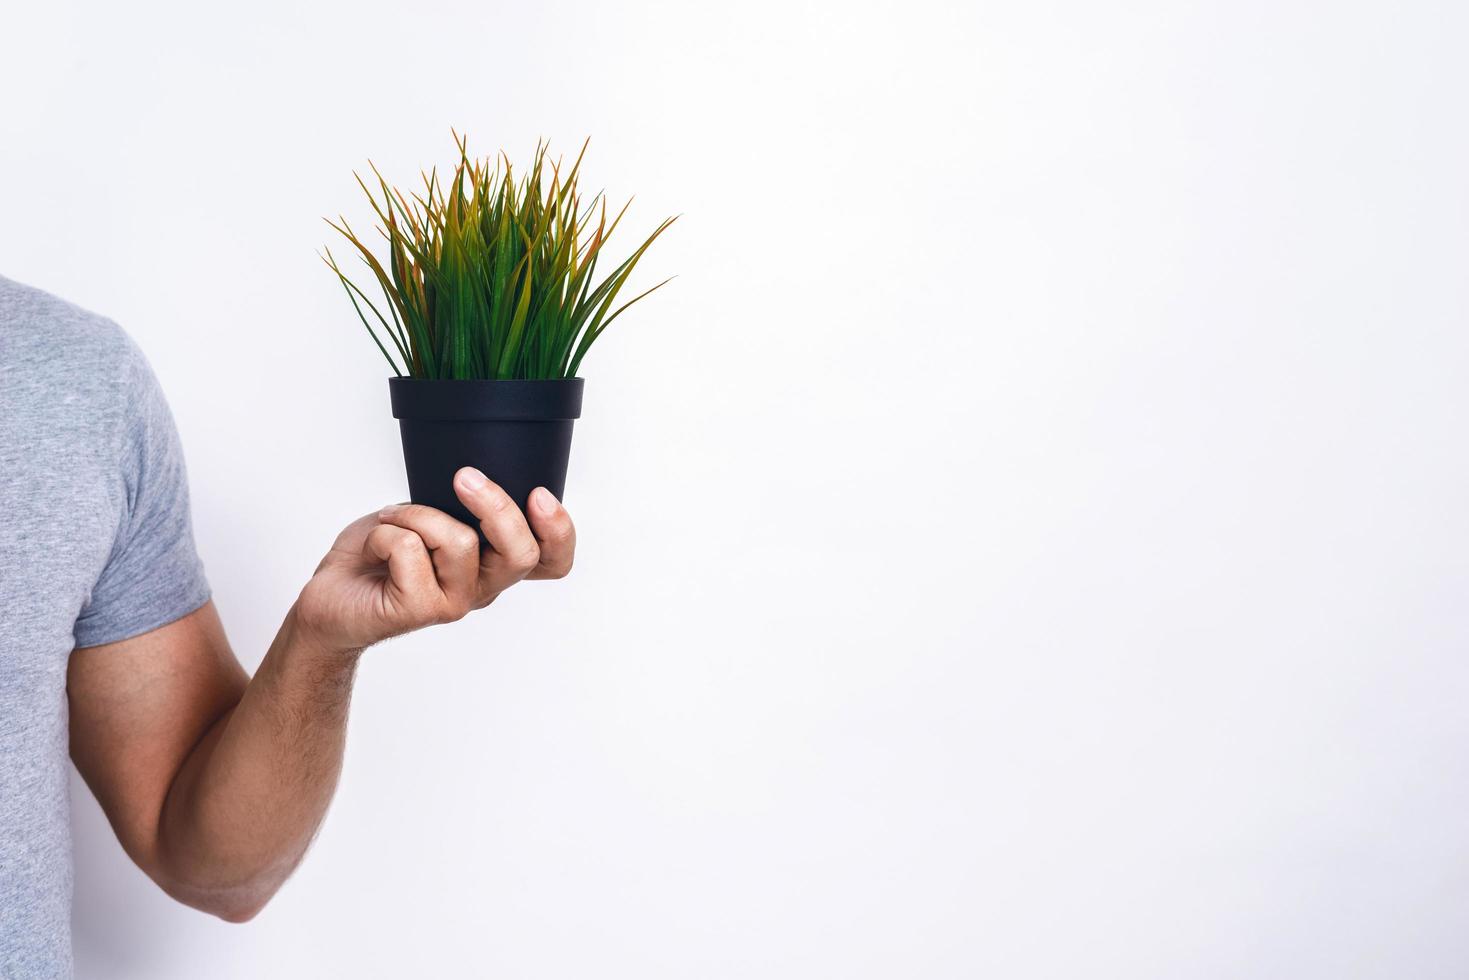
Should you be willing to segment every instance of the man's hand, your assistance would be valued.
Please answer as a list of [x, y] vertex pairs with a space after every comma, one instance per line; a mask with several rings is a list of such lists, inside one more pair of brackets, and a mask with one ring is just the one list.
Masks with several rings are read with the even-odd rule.
[[572, 566], [576, 535], [569, 515], [550, 492], [540, 487], [529, 497], [529, 523], [508, 495], [476, 469], [467, 466], [456, 473], [454, 485], [457, 496], [477, 518], [490, 547], [482, 552], [475, 530], [437, 509], [413, 504], [394, 505], [355, 521], [342, 531], [301, 594], [296, 610], [297, 625], [315, 647], [342, 653], [356, 652], [381, 640], [433, 624], [450, 622], [492, 602], [501, 592], [523, 579], [563, 578]]

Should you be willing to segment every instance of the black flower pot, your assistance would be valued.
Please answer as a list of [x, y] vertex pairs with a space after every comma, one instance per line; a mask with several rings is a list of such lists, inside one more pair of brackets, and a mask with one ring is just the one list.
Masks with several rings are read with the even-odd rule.
[[455, 472], [463, 466], [475, 466], [503, 488], [524, 512], [531, 490], [543, 485], [560, 499], [564, 491], [574, 420], [580, 416], [583, 387], [581, 378], [554, 380], [430, 380], [396, 377], [389, 380], [393, 414], [399, 421], [411, 501], [442, 510], [476, 528], [479, 522], [459, 501], [452, 484]]

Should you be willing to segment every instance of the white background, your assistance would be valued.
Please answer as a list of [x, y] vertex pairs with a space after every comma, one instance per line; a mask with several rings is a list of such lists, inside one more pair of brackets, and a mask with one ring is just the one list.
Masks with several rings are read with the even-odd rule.
[[523, 160], [541, 135], [570, 152], [589, 134], [588, 181], [635, 203], [632, 232], [677, 211], [685, 216], [645, 260], [644, 277], [681, 277], [610, 331], [590, 358], [567, 498], [582, 531], [578, 570], [566, 583], [526, 585], [474, 620], [391, 643], [364, 658], [342, 789], [301, 871], [253, 924], [232, 927], [171, 903], [127, 863], [82, 784], [75, 783], [78, 976], [90, 978], [703, 977], [1462, 977], [1469, 969], [1469, 473], [1464, 448], [1469, 358], [1469, 147], [1465, 5], [1444, 3], [583, 3], [7, 4], [0, 25], [0, 270], [114, 317], [141, 342], [170, 396], [190, 461], [198, 540], [237, 652], [250, 667], [338, 527], [406, 492], [381, 360], [314, 251], [336, 211], [367, 222], [350, 172], [371, 158], [396, 181], [451, 158], [450, 126]]

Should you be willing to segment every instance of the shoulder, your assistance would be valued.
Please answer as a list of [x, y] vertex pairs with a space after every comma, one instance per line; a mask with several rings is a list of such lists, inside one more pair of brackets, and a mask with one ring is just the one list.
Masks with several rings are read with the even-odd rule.
[[160, 391], [146, 360], [134, 341], [113, 321], [38, 289], [0, 278], [0, 415], [0, 449], [7, 440], [27, 439], [35, 457], [85, 461], [113, 474], [126, 469], [138, 430], [164, 417]]
[[132, 339], [113, 320], [82, 308], [42, 290], [0, 277], [0, 375], [11, 392], [27, 389], [34, 394], [61, 398], [67, 402], [86, 401], [100, 407], [126, 407], [139, 383], [146, 383], [149, 377], [146, 361]]
[[131, 361], [138, 356], [136, 348], [118, 324], [102, 315], [89, 311], [42, 290], [0, 277], [0, 342], [4, 342], [8, 364], [29, 356], [38, 361], [96, 368], [110, 362]]

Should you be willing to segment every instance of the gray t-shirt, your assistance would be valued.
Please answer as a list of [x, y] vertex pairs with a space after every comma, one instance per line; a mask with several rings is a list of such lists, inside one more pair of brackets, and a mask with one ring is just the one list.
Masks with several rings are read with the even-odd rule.
[[68, 660], [73, 648], [105, 644], [146, 633], [192, 612], [206, 602], [210, 594], [192, 539], [184, 465], [172, 418], [144, 357], [114, 323], [34, 289], [0, 278], [0, 978], [46, 978], [71, 976], [70, 914], [72, 879], [68, 795]]

